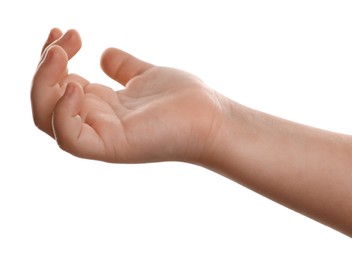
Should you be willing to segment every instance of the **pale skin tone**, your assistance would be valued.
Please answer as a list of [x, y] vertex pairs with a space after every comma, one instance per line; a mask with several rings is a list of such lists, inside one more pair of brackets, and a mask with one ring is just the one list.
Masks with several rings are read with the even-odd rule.
[[115, 163], [134, 163], [168, 161], [181, 161], [200, 165], [223, 175], [269, 198], [347, 235], [352, 237], [352, 136], [325, 131], [285, 120], [245, 107], [218, 93], [192, 74], [175, 69], [156, 66], [138, 59], [120, 50], [113, 48], [108, 49], [102, 54], [101, 67], [106, 74], [126, 88], [117, 92], [110, 87], [92, 83], [77, 74], [68, 74], [67, 63], [80, 50], [81, 42], [79, 34], [74, 30], [69, 30], [64, 34], [58, 29], [52, 29], [42, 51], [41, 59], [33, 79], [31, 97], [34, 123], [43, 131], [55, 139], [63, 150], [79, 157]]

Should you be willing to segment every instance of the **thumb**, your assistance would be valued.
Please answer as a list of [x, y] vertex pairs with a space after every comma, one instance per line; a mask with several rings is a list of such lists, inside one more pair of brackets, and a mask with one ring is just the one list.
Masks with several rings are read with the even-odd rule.
[[99, 159], [98, 151], [102, 151], [103, 145], [101, 139], [97, 133], [92, 127], [85, 123], [80, 114], [83, 106], [84, 98], [84, 92], [82, 87], [77, 82], [70, 82], [67, 86], [65, 93], [58, 102], [54, 110], [53, 115], [52, 122], [55, 138], [60, 148], [76, 156], [84, 158], [95, 159]]
[[103, 54], [101, 60], [101, 67], [107, 75], [121, 84], [125, 86], [128, 81], [137, 76], [141, 74], [150, 68], [152, 68], [154, 65], [148, 63], [138, 59], [135, 57], [121, 50], [114, 48], [108, 48]]

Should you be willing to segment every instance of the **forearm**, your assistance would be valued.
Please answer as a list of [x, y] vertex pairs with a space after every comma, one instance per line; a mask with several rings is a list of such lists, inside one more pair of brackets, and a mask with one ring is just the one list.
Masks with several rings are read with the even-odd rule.
[[224, 117], [223, 123], [214, 140], [210, 152], [204, 160], [205, 166], [275, 201], [344, 233], [352, 237], [352, 141], [350, 136], [333, 133], [298, 124], [247, 108], [231, 101], [227, 101], [223, 109]]

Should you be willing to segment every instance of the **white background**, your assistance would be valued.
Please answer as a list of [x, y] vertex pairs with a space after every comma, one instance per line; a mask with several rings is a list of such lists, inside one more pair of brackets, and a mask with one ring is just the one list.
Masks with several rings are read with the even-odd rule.
[[76, 158], [60, 150], [54, 141], [36, 129], [32, 122], [29, 96], [31, 79], [36, 67], [41, 47], [51, 27], [58, 27], [64, 30], [75, 28], [82, 34], [83, 49], [72, 61], [69, 68], [93, 81], [119, 88], [118, 84], [107, 78], [99, 68], [100, 55], [105, 48], [112, 46], [122, 48], [140, 58], [159, 65], [176, 67], [194, 73], [218, 91], [247, 106], [302, 123], [342, 133], [352, 133], [352, 106], [350, 89], [352, 84], [352, 6], [349, 1], [226, 1], [222, 0], [210, 1], [178, 0], [174, 1], [149, 0], [101, 1], [19, 1], [13, 0], [0, 3], [0, 67], [1, 84], [0, 99], [0, 161], [0, 259], [208, 259], [352, 259], [351, 241], [348, 237], [273, 202], [217, 174], [195, 166], [178, 163], [166, 163], [131, 165], [108, 164]]

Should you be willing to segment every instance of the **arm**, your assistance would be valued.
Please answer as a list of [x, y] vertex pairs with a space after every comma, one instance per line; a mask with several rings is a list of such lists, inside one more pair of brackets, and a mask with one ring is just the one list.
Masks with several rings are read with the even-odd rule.
[[118, 163], [132, 163], [166, 161], [182, 161], [202, 165], [280, 203], [342, 232], [352, 237], [352, 167], [351, 162], [352, 148], [351, 137], [312, 128], [274, 117], [242, 106], [208, 88], [205, 83], [191, 74], [175, 69], [160, 67], [144, 62], [120, 50], [111, 48], [104, 52], [101, 62], [102, 68], [106, 74], [124, 86], [124, 89], [117, 92], [106, 86], [92, 83], [76, 74], [68, 74], [67, 63], [80, 49], [81, 41], [77, 32], [72, 30], [63, 35], [55, 28], [50, 34], [47, 42], [44, 46], [40, 63], [34, 76], [31, 94], [34, 123], [43, 131], [55, 139], [63, 150], [79, 157]]
[[244, 107], [223, 97], [224, 110], [224, 122], [215, 139], [203, 160], [204, 166], [224, 175], [229, 178], [277, 202], [346, 234], [352, 237], [352, 140], [350, 136], [330, 132], [295, 123]]

